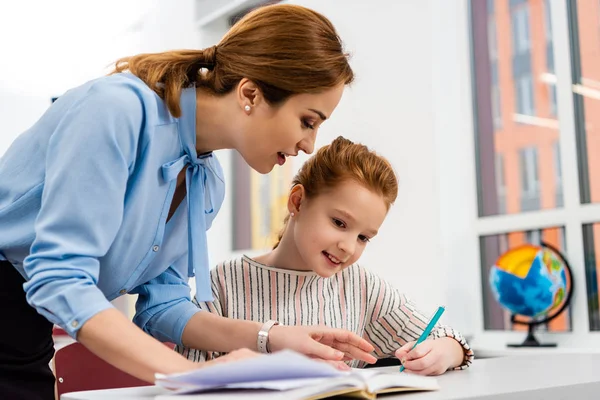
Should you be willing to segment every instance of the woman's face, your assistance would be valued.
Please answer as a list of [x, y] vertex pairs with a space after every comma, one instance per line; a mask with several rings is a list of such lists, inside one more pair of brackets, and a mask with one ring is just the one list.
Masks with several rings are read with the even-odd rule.
[[300, 150], [308, 154], [313, 152], [317, 132], [321, 124], [330, 117], [340, 101], [345, 85], [341, 84], [336, 87], [317, 94], [301, 94], [292, 96], [284, 102], [276, 106], [269, 105], [264, 99], [256, 87], [253, 92], [248, 91], [240, 97], [240, 104], [250, 106], [249, 110], [244, 109], [247, 115], [244, 121], [242, 139], [237, 149], [250, 167], [260, 173], [266, 174], [272, 170], [275, 165], [284, 165], [287, 156], [296, 156]]

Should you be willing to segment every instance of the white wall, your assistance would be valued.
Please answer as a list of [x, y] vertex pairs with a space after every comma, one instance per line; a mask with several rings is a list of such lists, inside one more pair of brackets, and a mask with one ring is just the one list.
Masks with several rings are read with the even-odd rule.
[[34, 123], [51, 103], [51, 98], [57, 96], [72, 87], [104, 74], [108, 65], [119, 57], [127, 55], [137, 47], [136, 38], [131, 28], [153, 5], [153, 1], [131, 0], [124, 2], [117, 0], [104, 0], [100, 2], [83, 2], [76, 0], [23, 0], [16, 2], [0, 2], [0, 55], [0, 119], [2, 126], [0, 133], [0, 156], [6, 150], [15, 137]]
[[430, 0], [432, 39], [430, 49], [432, 53], [433, 129], [435, 143], [436, 185], [438, 189], [440, 246], [437, 251], [439, 263], [439, 276], [446, 289], [447, 320], [466, 334], [474, 335], [481, 331], [482, 310], [478, 240], [475, 227], [477, 220], [477, 203], [473, 121], [473, 112], [471, 90], [469, 28], [467, 0]]
[[0, 119], [2, 127], [0, 131], [0, 156], [6, 151], [14, 139], [23, 131], [30, 127], [43, 113], [51, 103], [51, 97], [28, 95], [10, 92], [0, 87]]

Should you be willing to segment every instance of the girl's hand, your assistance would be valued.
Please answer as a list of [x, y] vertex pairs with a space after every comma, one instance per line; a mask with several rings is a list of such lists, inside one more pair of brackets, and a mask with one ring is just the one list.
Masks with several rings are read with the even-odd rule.
[[269, 347], [272, 352], [285, 349], [290, 349], [311, 357], [333, 362], [332, 365], [336, 365], [339, 369], [345, 369], [338, 361], [350, 360], [357, 359], [371, 364], [376, 362], [376, 358], [370, 354], [374, 349], [372, 345], [364, 339], [357, 335], [349, 331], [319, 326], [289, 326], [277, 325], [272, 327], [269, 333]]
[[415, 342], [413, 341], [407, 343], [395, 352], [396, 356], [405, 367], [405, 371], [422, 375], [440, 375], [444, 373], [449, 369], [459, 366], [464, 362], [464, 351], [461, 345], [455, 339], [448, 337], [434, 339], [428, 339], [418, 345], [412, 350], [411, 349]]

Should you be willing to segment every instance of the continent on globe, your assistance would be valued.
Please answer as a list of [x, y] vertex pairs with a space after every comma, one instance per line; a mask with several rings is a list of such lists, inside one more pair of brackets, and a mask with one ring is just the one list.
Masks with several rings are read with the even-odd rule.
[[527, 244], [509, 250], [500, 257], [490, 271], [489, 280], [493, 295], [499, 304], [514, 315], [520, 315], [532, 318], [546, 316], [561, 305], [566, 296], [567, 282], [565, 267], [561, 259], [549, 248]]

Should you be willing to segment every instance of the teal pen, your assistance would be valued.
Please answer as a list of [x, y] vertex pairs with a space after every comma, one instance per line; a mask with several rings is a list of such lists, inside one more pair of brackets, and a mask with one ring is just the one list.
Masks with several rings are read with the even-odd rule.
[[[445, 306], [440, 306], [430, 321], [421, 335], [411, 349], [411, 351], [419, 344], [426, 340], [429, 335], [441, 316], [445, 310]], [[405, 369], [403, 364], [401, 365], [399, 371], [401, 372]]]

